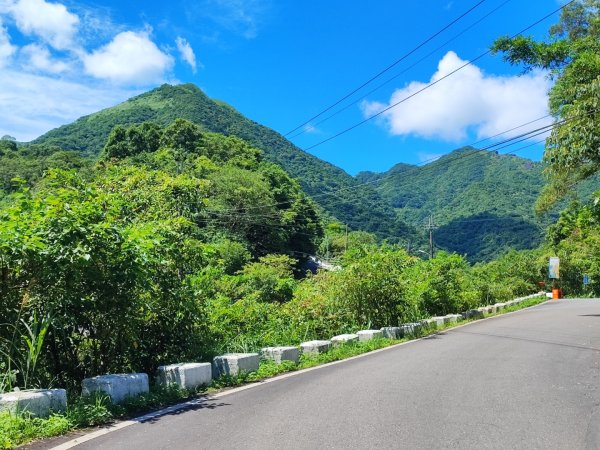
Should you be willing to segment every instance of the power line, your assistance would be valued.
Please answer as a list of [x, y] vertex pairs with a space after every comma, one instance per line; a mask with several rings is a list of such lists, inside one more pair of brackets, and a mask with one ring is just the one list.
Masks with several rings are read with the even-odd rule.
[[[527, 139], [550, 131], [567, 123], [588, 115], [595, 113], [593, 111], [586, 114], [557, 122], [510, 138], [503, 140], [480, 149], [476, 149], [469, 153], [464, 154], [448, 160], [448, 163], [452, 162], [484, 152], [494, 149], [497, 150], [496, 147], [500, 149], [505, 148], [513, 143], [517, 143]], [[392, 177], [396, 174], [389, 174], [389, 175], [373, 180], [358, 183], [343, 189], [340, 189], [310, 196], [313, 199], [329, 196], [337, 196], [340, 192], [351, 191], [363, 186], [380, 182]], [[246, 209], [247, 211], [260, 209], [261, 208], [279, 206], [292, 203], [290, 201], [282, 201], [249, 208]], [[419, 167], [435, 160], [437, 158], [432, 158], [415, 166]], [[521, 126], [511, 128], [512, 131], [521, 127]], [[529, 122], [532, 123], [542, 118]]]
[[[314, 124], [314, 128], [341, 113], [345, 111], [362, 100], [366, 99], [370, 95], [377, 91], [392, 81], [416, 66], [428, 58], [447, 45], [466, 33], [512, 0], [505, 0], [504, 2], [495, 8], [459, 33], [454, 36], [420, 59], [403, 70], [360, 97], [356, 100], [342, 108], [322, 119]], [[303, 128], [289, 138], [292, 139], [307, 132], [307, 128]]]
[[[251, 221], [245, 220], [244, 222], [249, 225], [259, 225], [264, 228], [287, 229], [294, 234], [303, 236], [314, 237], [315, 233], [306, 233], [288, 229], [293, 225], [269, 223], [264, 222], [264, 219], [273, 219], [280, 218], [280, 216], [264, 215], [252, 215], [242, 216], [234, 214], [228, 215], [222, 215], [216, 214], [216, 217], [212, 218], [200, 218], [195, 221], [203, 223], [207, 225], [231, 225], [231, 221], [226, 220], [227, 217], [238, 218], [242, 217], [254, 219], [256, 221]], [[432, 225], [431, 231], [441, 226], [445, 226], [451, 223], [463, 223], [482, 222], [505, 221], [507, 217], [498, 218], [457, 220], [456, 219], [452, 220], [448, 223], [441, 225], [429, 224]], [[537, 142], [519, 148], [510, 153], [503, 154], [503, 156], [514, 155], [519, 151], [523, 149], [539, 143]], [[523, 218], [519, 216], [509, 216], [516, 218]], [[419, 225], [406, 223], [415, 227]], [[426, 227], [429, 231], [430, 227], [426, 226]], [[432, 241], [432, 236], [430, 236], [430, 241]], [[479, 152], [480, 151], [475, 151], [472, 153]]]
[[[481, 149], [475, 149], [471, 152], [447, 160], [448, 164], [466, 158], [473, 157], [478, 154], [494, 149], [499, 150], [547, 132], [559, 127], [567, 123], [588, 115], [595, 113], [593, 111], [586, 114], [567, 119], [514, 136], [490, 145]], [[208, 211], [223, 215], [228, 213], [237, 217], [252, 216], [250, 211], [257, 210], [264, 208], [275, 207], [293, 203], [289, 200], [285, 201], [266, 204], [246, 208], [243, 214], [236, 210], [232, 209], [227, 209]], [[388, 175], [377, 179], [355, 184], [344, 189], [340, 189], [333, 192], [325, 192], [321, 194], [310, 196], [310, 198], [314, 199], [327, 196], [336, 196], [341, 192], [354, 190], [363, 186], [371, 184], [378, 183], [395, 176], [395, 174], [388, 174]], [[425, 165], [435, 160], [433, 157], [432, 159], [421, 162], [417, 167]], [[521, 125], [510, 129], [514, 130], [524, 126]], [[543, 119], [540, 118], [527, 123], [531, 123]], [[263, 218], [273, 217], [264, 214]], [[536, 144], [534, 143], [522, 148], [526, 148]], [[401, 185], [406, 188], [407, 184]], [[408, 183], [409, 185], [414, 183]]]
[[[432, 82], [415, 92], [409, 95], [389, 106], [343, 130], [304, 149], [306, 151], [313, 149], [341, 136], [368, 122], [401, 104], [436, 85], [463, 69], [471, 65], [485, 56], [492, 52], [490, 48], [488, 50], [455, 69], [447, 74]], [[511, 35], [511, 40], [539, 24], [571, 4], [577, 0], [572, 0], [538, 20], [512, 36]]]
[[403, 56], [356, 88], [317, 114], [288, 132], [284, 135], [285, 137], [308, 124], [314, 119], [319, 117], [359, 91], [366, 86], [394, 67], [402, 61], [425, 45], [473, 11], [487, 0], [481, 0], [460, 16], [429, 37]]

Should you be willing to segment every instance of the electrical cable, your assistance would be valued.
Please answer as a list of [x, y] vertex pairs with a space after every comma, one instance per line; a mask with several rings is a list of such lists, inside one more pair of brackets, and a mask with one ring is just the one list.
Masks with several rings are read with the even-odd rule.
[[481, 0], [460, 16], [432, 35], [409, 52], [405, 54], [390, 65], [350, 92], [317, 114], [288, 132], [283, 136], [286, 137], [309, 123], [316, 118], [320, 117], [321, 115], [330, 110], [369, 84], [394, 67], [402, 61], [425, 45], [439, 35], [473, 11], [487, 0]]
[[[331, 136], [303, 149], [306, 151], [316, 148], [353, 130], [392, 109], [443, 81], [491, 53], [491, 49], [488, 50], [448, 73], [413, 93], [379, 111], [347, 128], [344, 129]], [[539, 24], [571, 4], [577, 0], [572, 0], [538, 20], [512, 36], [511, 39], [513, 39]]]
[[[319, 121], [318, 121], [312, 126], [316, 127], [343, 112], [366, 98], [400, 76], [416, 66], [428, 58], [447, 45], [466, 33], [512, 0], [505, 0], [504, 2], [472, 24], [450, 39], [446, 41], [435, 49], [403, 70], [360, 97], [356, 100]], [[303, 128], [293, 135], [288, 138], [293, 139], [307, 132], [307, 128]]]
[[[447, 161], [452, 162], [497, 148], [505, 148], [510, 142], [515, 141], [521, 142], [529, 138], [545, 133], [572, 121], [576, 120], [596, 112], [595, 110], [585, 114], [567, 119], [542, 127], [537, 128], [528, 132], [503, 140], [480, 149], [475, 149], [471, 152], [459, 156]], [[309, 196], [312, 199], [320, 198], [331, 195], [335, 195], [341, 192], [354, 190], [365, 185], [377, 183], [394, 176], [396, 174], [389, 174], [389, 175], [373, 180], [366, 181], [362, 183], [355, 184], [346, 188]], [[261, 205], [245, 209], [248, 211], [254, 210], [267, 207], [274, 207], [289, 204], [291, 201], [284, 201]], [[438, 158], [432, 158], [414, 166], [418, 167], [425, 165], [436, 160]], [[528, 124], [533, 123], [542, 119], [548, 116], [545, 116], [526, 123]], [[523, 124], [512, 128], [511, 127], [510, 132], [519, 128], [527, 124]], [[510, 131], [508, 130], [500, 134]], [[477, 141], [482, 142], [483, 140]]]

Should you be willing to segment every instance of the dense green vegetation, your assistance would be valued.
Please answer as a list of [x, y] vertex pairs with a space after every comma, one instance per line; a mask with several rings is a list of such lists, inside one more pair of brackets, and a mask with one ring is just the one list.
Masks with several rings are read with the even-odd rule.
[[[533, 206], [543, 187], [543, 165], [524, 158], [465, 147], [422, 167], [403, 164], [395, 166], [387, 172], [379, 174], [363, 172], [356, 177], [361, 181], [369, 181], [381, 195], [391, 203], [403, 220], [414, 225], [424, 225], [428, 216], [432, 214], [436, 223], [440, 227], [435, 233], [435, 242], [440, 248], [466, 255], [470, 261], [489, 261], [511, 249], [533, 249], [544, 241], [544, 229], [557, 218], [557, 213], [553, 212], [540, 217], [536, 215]], [[588, 199], [598, 181], [597, 177], [582, 184], [575, 193], [581, 198]]]
[[200, 126], [204, 130], [241, 138], [264, 152], [265, 159], [283, 167], [290, 176], [298, 179], [303, 190], [314, 198], [329, 215], [349, 225], [352, 230], [363, 230], [394, 241], [418, 238], [415, 231], [397, 218], [394, 211], [369, 185], [356, 189], [356, 180], [344, 171], [301, 150], [276, 132], [248, 119], [227, 104], [212, 100], [193, 84], [175, 86], [165, 85], [129, 100], [119, 105], [79, 119], [73, 123], [53, 130], [35, 140], [34, 143], [52, 145], [93, 157], [101, 152], [112, 129], [116, 126], [127, 126], [150, 121], [165, 127], [180, 117], [189, 120]]
[[549, 29], [549, 41], [536, 41], [530, 37], [520, 36], [512, 38], [504, 37], [497, 40], [492, 48], [493, 52], [503, 52], [505, 60], [513, 64], [523, 65], [526, 71], [535, 68], [549, 70], [555, 82], [549, 93], [549, 103], [550, 111], [562, 125], [553, 129], [547, 142], [544, 160], [547, 164], [548, 183], [538, 203], [538, 210], [546, 210], [564, 196], [575, 184], [596, 174], [600, 168], [600, 0], [579, 0], [566, 5], [562, 11], [560, 21]]
[[[253, 282], [252, 264], [236, 275], [249, 261], [274, 252], [313, 252], [323, 229], [313, 204], [280, 168], [261, 160], [260, 152], [237, 138], [201, 132], [196, 125], [180, 120], [165, 129], [150, 127], [159, 137], [159, 147], [150, 149], [129, 138], [139, 129], [135, 126], [122, 136], [118, 127], [109, 139], [104, 158], [85, 180], [77, 171], [51, 170], [34, 192], [26, 188], [14, 195], [12, 203], [0, 213], [0, 308], [4, 311], [3, 322], [17, 326], [49, 324], [40, 371], [44, 383], [57, 382], [67, 386], [87, 375], [138, 368], [151, 372], [163, 360], [209, 357], [216, 350], [210, 330], [208, 304], [218, 279], [227, 279], [227, 293], [244, 296], [236, 277]], [[264, 284], [265, 302], [278, 300], [279, 290], [269, 298], [269, 269], [278, 265], [291, 266], [286, 256], [261, 259], [266, 275], [254, 283]], [[3, 348], [16, 366], [18, 384], [27, 385], [29, 360], [16, 361], [26, 355], [21, 346]], [[4, 328], [2, 336], [9, 340], [17, 328]]]
[[[153, 373], [157, 365], [182, 360], [208, 359], [225, 350], [255, 350], [266, 345], [296, 344], [309, 338], [321, 338], [366, 327], [379, 327], [417, 320], [423, 316], [460, 311], [477, 305], [533, 292], [544, 271], [537, 255], [511, 254], [505, 261], [529, 258], [514, 274], [502, 266], [506, 276], [500, 281], [497, 265], [470, 266], [462, 256], [441, 253], [431, 261], [422, 261], [394, 245], [377, 246], [375, 237], [359, 231], [345, 235], [344, 227], [333, 223], [325, 228], [316, 206], [281, 168], [263, 160], [261, 152], [238, 138], [212, 134], [185, 120], [177, 120], [165, 128], [151, 123], [113, 129], [97, 165], [80, 170], [51, 169], [33, 188], [24, 187], [9, 197], [9, 204], [0, 211], [0, 307], [5, 313], [0, 338], [4, 356], [2, 388], [57, 384], [74, 388], [83, 377], [109, 372], [138, 371]], [[342, 270], [306, 277], [298, 271], [297, 255], [314, 252], [325, 243], [333, 255], [338, 255]]]
[[73, 151], [64, 151], [57, 147], [49, 145], [19, 145], [10, 139], [0, 139], [0, 203], [6, 195], [21, 189], [21, 180], [33, 185], [41, 179], [46, 170], [51, 168], [74, 169], [83, 169], [92, 165], [92, 161]]
[[[559, 220], [549, 228], [548, 233], [549, 248], [561, 259], [561, 277], [559, 285], [569, 294], [579, 293], [586, 296], [600, 297], [600, 191], [597, 191], [592, 200], [582, 204], [574, 202], [565, 210], [561, 214]], [[584, 287], [582, 278], [584, 274], [589, 276], [590, 285]]]

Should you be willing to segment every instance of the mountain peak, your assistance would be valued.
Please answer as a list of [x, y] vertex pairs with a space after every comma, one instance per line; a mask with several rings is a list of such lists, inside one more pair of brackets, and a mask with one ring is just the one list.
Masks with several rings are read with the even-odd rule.
[[204, 130], [241, 138], [263, 151], [266, 160], [281, 166], [293, 177], [298, 179], [304, 191], [315, 198], [320, 205], [333, 216], [356, 230], [372, 231], [382, 237], [395, 240], [413, 233], [412, 229], [397, 219], [395, 212], [370, 186], [357, 186], [357, 181], [341, 169], [301, 150], [278, 133], [247, 118], [225, 102], [212, 100], [195, 84], [163, 85], [134, 97], [118, 105], [81, 118], [73, 123], [52, 130], [34, 141], [36, 143], [54, 144], [66, 150], [73, 150], [89, 156], [95, 156], [101, 152], [112, 129], [117, 125], [127, 126], [148, 122], [153, 122], [165, 127], [181, 117], [198, 125]]

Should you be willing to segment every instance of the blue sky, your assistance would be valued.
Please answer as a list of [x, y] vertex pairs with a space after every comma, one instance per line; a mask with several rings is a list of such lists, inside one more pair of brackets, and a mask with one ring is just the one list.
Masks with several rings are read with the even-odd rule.
[[[28, 0], [0, 0], [0, 135], [8, 134], [26, 142], [50, 129], [165, 83], [195, 83], [211, 97], [227, 102], [248, 117], [285, 135], [398, 59], [479, 2], [454, 0], [349, 2], [338, 0], [305, 0], [301, 2], [265, 0], [228, 0], [96, 2]], [[551, 83], [542, 72], [520, 76], [521, 69], [509, 66], [498, 56], [487, 56], [378, 117], [334, 140], [313, 147], [310, 152], [353, 173], [363, 170], [383, 171], [400, 162], [417, 163], [433, 159], [454, 149], [500, 133], [500, 139], [512, 135], [503, 131], [546, 115], [546, 93]], [[558, 7], [557, 0], [486, 0], [468, 15], [341, 106], [347, 109], [324, 122], [327, 114], [309, 123], [293, 140], [300, 148], [309, 148], [413, 93], [487, 50], [496, 36], [516, 33]], [[556, 15], [528, 32], [537, 38], [545, 38], [549, 26], [557, 20]], [[536, 160], [541, 157], [542, 145], [535, 145], [516, 153]], [[457, 38], [453, 38], [492, 11], [497, 10]], [[366, 93], [394, 76], [390, 83], [362, 98]], [[540, 127], [544, 120], [530, 126]]]

